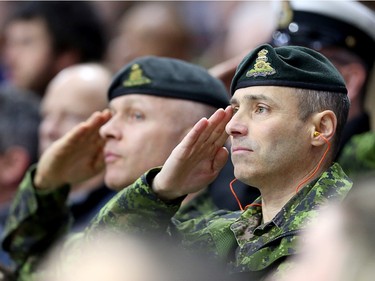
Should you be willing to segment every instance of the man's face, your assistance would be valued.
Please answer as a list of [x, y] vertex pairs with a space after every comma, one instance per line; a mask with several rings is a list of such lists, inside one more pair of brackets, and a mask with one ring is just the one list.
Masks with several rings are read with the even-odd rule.
[[26, 21], [22, 20], [12, 22], [5, 28], [5, 39], [4, 54], [8, 77], [12, 83], [18, 87], [38, 92], [41, 91], [52, 76], [51, 70], [53, 62], [53, 57], [52, 42], [45, 24], [43, 20], [36, 19]]
[[141, 175], [149, 169], [156, 166], [162, 165], [173, 149], [187, 132], [195, 120], [191, 120], [188, 107], [191, 102], [182, 100], [135, 94], [118, 97], [110, 101], [110, 106], [113, 116], [100, 130], [101, 136], [106, 139], [106, 143], [104, 153], [106, 166], [105, 181], [108, 186], [117, 190], [121, 189], [132, 183]]
[[299, 117], [299, 109], [297, 96], [292, 89], [283, 87], [261, 86], [240, 89], [236, 91], [231, 101], [234, 112], [234, 116], [227, 125], [226, 130], [231, 137], [232, 145], [231, 147], [232, 151], [231, 157], [234, 165], [236, 178], [250, 185], [261, 187], [263, 183], [270, 179], [283, 179], [285, 175], [289, 175], [303, 166], [303, 162], [306, 162], [306, 153], [309, 149], [308, 132], [307, 124], [301, 121]]

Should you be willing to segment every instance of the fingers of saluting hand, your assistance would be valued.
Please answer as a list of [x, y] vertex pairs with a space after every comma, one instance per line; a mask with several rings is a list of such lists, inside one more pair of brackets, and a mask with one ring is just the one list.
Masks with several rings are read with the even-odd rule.
[[221, 121], [216, 127], [210, 137], [210, 139], [215, 146], [218, 147], [222, 147], [228, 138], [228, 135], [225, 130], [225, 127], [232, 117], [233, 113], [232, 107], [228, 106], [225, 110], [224, 113], [225, 113]]
[[217, 110], [208, 120], [205, 118], [201, 119], [193, 128], [185, 139], [186, 141], [184, 147], [194, 147], [199, 150], [207, 150], [205, 149], [214, 150], [223, 146], [228, 137], [225, 131], [225, 127], [227, 123], [228, 123], [232, 116], [232, 111], [231, 107], [227, 107], [225, 110], [221, 109]]
[[89, 126], [100, 126], [102, 125], [110, 119], [111, 115], [110, 111], [107, 109], [104, 110], [100, 112], [101, 111], [98, 111], [94, 112], [84, 123], [85, 123]]
[[111, 117], [111, 112], [107, 109], [101, 112], [98, 111], [93, 113], [87, 120], [79, 124], [72, 130], [68, 133], [66, 137], [72, 142], [87, 142], [93, 141], [93, 142], [97, 141], [101, 142], [102, 141], [99, 135], [99, 131], [100, 127], [106, 123]]

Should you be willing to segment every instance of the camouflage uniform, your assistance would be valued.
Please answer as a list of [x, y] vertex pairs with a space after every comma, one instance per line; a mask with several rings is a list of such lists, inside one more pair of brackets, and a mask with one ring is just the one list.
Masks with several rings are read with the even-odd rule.
[[[267, 223], [262, 223], [262, 208], [256, 205], [248, 207], [244, 212], [219, 211], [206, 216], [183, 222], [173, 219], [175, 226], [182, 238], [182, 243], [187, 247], [204, 247], [215, 256], [227, 263], [231, 272], [258, 272], [258, 276], [263, 276], [272, 269], [276, 268], [289, 256], [296, 253], [295, 242], [300, 232], [316, 217], [318, 208], [324, 205], [327, 201], [342, 200], [350, 189], [352, 185], [351, 180], [347, 177], [338, 164], [334, 164], [316, 180], [302, 188], [282, 209], [273, 220]], [[91, 225], [87, 233], [101, 227], [109, 227], [117, 230], [134, 232], [153, 231], [158, 232], [168, 227], [170, 220], [178, 209], [178, 203], [166, 203], [158, 199], [151, 189], [148, 183], [156, 171], [152, 170], [141, 178], [132, 186], [122, 191], [103, 208]], [[253, 203], [261, 203], [260, 197]]]
[[[232, 273], [250, 272], [262, 277], [271, 270], [279, 267], [285, 260], [289, 256], [296, 253], [295, 242], [300, 232], [316, 217], [318, 209], [328, 201], [339, 200], [343, 199], [352, 186], [351, 180], [347, 177], [338, 164], [334, 164], [316, 180], [302, 188], [282, 209], [273, 220], [267, 223], [262, 223], [262, 210], [260, 206], [251, 206], [243, 212], [218, 211], [211, 214], [190, 219], [183, 216], [181, 221], [175, 215], [179, 208], [182, 198], [168, 203], [159, 200], [152, 191], [148, 183], [160, 169], [152, 169], [130, 186], [124, 189], [108, 202], [86, 230], [85, 237], [89, 237], [92, 232], [103, 227], [116, 231], [125, 231], [133, 233], [167, 233], [171, 235], [177, 235], [186, 248], [203, 248], [213, 256], [227, 263]], [[30, 269], [29, 259], [25, 264], [27, 256], [33, 256], [35, 249], [34, 244], [46, 238], [46, 233], [41, 234], [43, 227], [34, 228], [32, 216], [25, 216], [28, 210], [32, 209], [34, 204], [40, 204], [28, 199], [28, 204], [23, 204], [24, 200], [17, 196], [17, 202], [12, 210], [12, 216], [8, 223], [4, 245], [18, 258], [17, 262], [27, 269], [24, 273], [28, 273]], [[52, 200], [66, 196], [66, 186], [53, 194], [49, 194], [49, 204], [55, 205]], [[24, 181], [19, 194], [27, 194], [30, 188]], [[57, 234], [62, 231], [63, 225], [59, 223], [53, 232]], [[258, 198], [254, 203], [260, 203], [262, 199]], [[61, 204], [52, 208], [57, 210]], [[31, 233], [32, 229], [39, 233]], [[60, 219], [65, 216], [61, 214]], [[39, 212], [34, 212], [34, 216]], [[189, 210], [188, 206], [184, 207]]]
[[357, 178], [375, 172], [375, 134], [372, 132], [367, 132], [352, 137], [348, 142], [343, 149], [338, 161], [342, 167], [345, 172], [352, 178]]
[[[55, 242], [67, 233], [70, 229], [73, 223], [72, 215], [67, 205], [67, 200], [70, 190], [69, 186], [65, 186], [53, 192], [36, 190], [33, 186], [33, 176], [37, 165], [33, 165], [29, 170], [19, 187], [18, 191], [12, 205], [3, 236], [3, 244], [5, 249], [11, 254], [12, 259], [17, 263], [19, 280], [32, 280], [31, 276], [40, 259], [51, 246]], [[216, 211], [218, 209], [210, 197], [208, 190], [206, 190], [180, 208], [179, 212], [176, 216], [179, 220], [184, 221]]]

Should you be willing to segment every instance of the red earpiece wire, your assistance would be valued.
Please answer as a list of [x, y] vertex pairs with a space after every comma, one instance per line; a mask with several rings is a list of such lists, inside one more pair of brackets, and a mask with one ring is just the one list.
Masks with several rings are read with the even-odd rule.
[[233, 183], [238, 180], [235, 177], [230, 183], [230, 189], [237, 202], [238, 205], [241, 211], [245, 211], [243, 210], [246, 209], [251, 206], [262, 206], [261, 204], [255, 203], [249, 204], [244, 207], [246, 208], [243, 208], [241, 203], [233, 188]]
[[317, 172], [321, 166], [321, 165], [327, 154], [330, 149], [331, 144], [330, 143], [325, 137], [320, 134], [319, 136], [323, 138], [323, 140], [327, 143], [327, 147], [322, 157], [318, 163], [316, 167], [313, 171], [310, 176], [309, 176], [305, 179], [300, 182], [296, 189], [296, 193], [297, 193], [303, 184], [304, 184], [312, 178]]
[[235, 198], [240, 209], [242, 211], [244, 210], [240, 201], [233, 188], [233, 183], [238, 180], [235, 178], [230, 182], [230, 189], [232, 193]]

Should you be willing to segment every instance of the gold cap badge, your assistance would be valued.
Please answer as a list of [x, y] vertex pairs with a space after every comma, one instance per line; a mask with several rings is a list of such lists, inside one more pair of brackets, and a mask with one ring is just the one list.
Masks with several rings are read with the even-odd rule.
[[124, 81], [123, 85], [126, 87], [129, 87], [142, 85], [151, 83], [151, 80], [145, 76], [144, 77], [143, 72], [139, 64], [135, 64], [133, 65], [132, 65], [130, 73], [128, 79]]
[[276, 73], [275, 69], [269, 64], [267, 56], [268, 50], [264, 49], [262, 49], [262, 50], [258, 52], [258, 56], [254, 65], [253, 69], [251, 69], [246, 73], [246, 77], [254, 77], [261, 76], [265, 77], [265, 76], [274, 74]]

